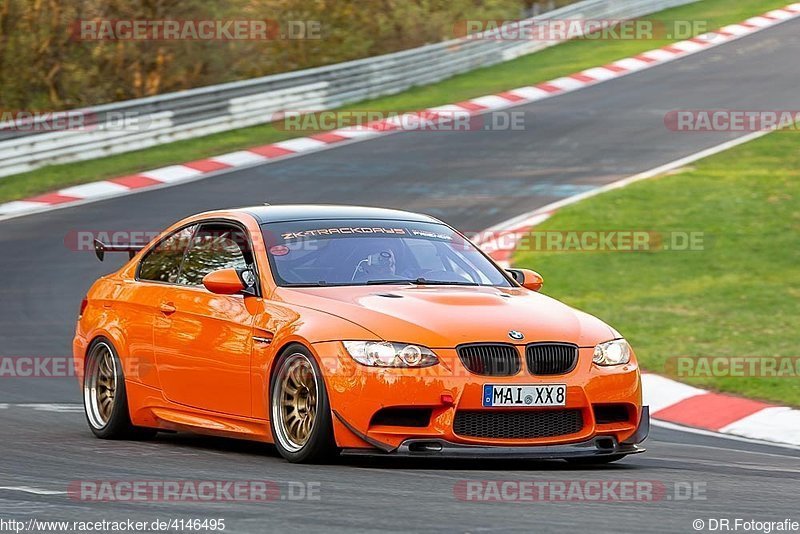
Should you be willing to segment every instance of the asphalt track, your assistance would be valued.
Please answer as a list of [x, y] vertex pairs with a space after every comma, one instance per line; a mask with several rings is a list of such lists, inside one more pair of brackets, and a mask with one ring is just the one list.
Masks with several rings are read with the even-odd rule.
[[[692, 519], [736, 518], [767, 520], [800, 519], [796, 505], [800, 452], [657, 428], [648, 444], [649, 452], [614, 465], [591, 470], [567, 469], [561, 463], [346, 460], [328, 467], [288, 465], [265, 445], [171, 434], [149, 443], [102, 442], [91, 437], [78, 410], [77, 385], [70, 379], [1, 379], [0, 385], [0, 489], [0, 507], [0, 518], [78, 520], [225, 517], [229, 532], [414, 530], [574, 532], [578, 530], [692, 532]], [[576, 92], [517, 108], [527, 114], [524, 131], [483, 131], [452, 133], [403, 133], [282, 162], [231, 172], [196, 183], [0, 222], [0, 296], [0, 346], [4, 356], [61, 356], [69, 354], [73, 323], [81, 297], [96, 277], [113, 269], [121, 259], [98, 263], [90, 253], [73, 252], [65, 243], [65, 235], [76, 230], [157, 230], [184, 216], [201, 210], [266, 202], [352, 203], [409, 209], [438, 216], [465, 230], [478, 230], [550, 202], [680, 158], [738, 136], [734, 134], [674, 133], [664, 127], [663, 114], [674, 109], [800, 109], [797, 63], [800, 50], [800, 21], [794, 21], [677, 61]], [[282, 486], [289, 481], [320, 483], [320, 500], [280, 500], [270, 503], [84, 503], [60, 493], [40, 495], [20, 487], [64, 493], [70, 481], [85, 479], [142, 480], [189, 478], [211, 480], [269, 479]], [[694, 482], [706, 488], [704, 500], [661, 499], [657, 502], [569, 502], [525, 503], [463, 502], [454, 495], [454, 485], [465, 479], [540, 480], [654, 480], [668, 488]]]

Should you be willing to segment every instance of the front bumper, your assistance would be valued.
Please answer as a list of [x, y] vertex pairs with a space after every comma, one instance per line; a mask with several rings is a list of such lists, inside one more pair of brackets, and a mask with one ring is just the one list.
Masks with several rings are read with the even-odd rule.
[[[454, 349], [437, 349], [440, 365], [419, 369], [394, 369], [366, 367], [356, 363], [338, 342], [325, 342], [312, 345], [322, 367], [334, 419], [334, 432], [337, 445], [343, 449], [366, 449], [375, 448], [384, 453], [402, 451], [404, 443], [409, 446], [409, 453], [421, 450], [416, 443], [435, 442], [441, 444], [441, 453], [464, 449], [453, 454], [470, 454], [479, 449], [491, 450], [508, 448], [518, 452], [529, 447], [533, 456], [544, 447], [562, 447], [555, 457], [564, 457], [563, 451], [597, 454], [590, 449], [596, 438], [612, 438], [614, 442], [635, 444], [641, 441], [632, 441], [643, 418], [640, 373], [634, 357], [627, 365], [614, 368], [600, 368], [592, 364], [592, 349], [580, 348], [578, 365], [568, 373], [544, 377], [531, 375], [524, 369], [514, 376], [502, 377], [486, 377], [473, 374], [464, 368]], [[514, 385], [560, 383], [567, 385], [566, 404], [561, 409], [581, 412], [583, 428], [572, 433], [533, 438], [479, 437], [475, 434], [457, 433], [454, 424], [459, 412], [493, 411], [498, 413], [513, 410], [502, 408], [485, 408], [482, 403], [484, 383]], [[390, 409], [427, 410], [431, 415], [427, 422], [409, 426], [399, 422], [389, 422], [375, 417], [381, 410]], [[624, 405], [628, 416], [611, 422], [598, 420], [594, 411], [597, 406]], [[606, 454], [624, 454], [612, 450]]]
[[377, 446], [371, 449], [355, 448], [342, 450], [342, 455], [365, 456], [418, 457], [464, 459], [560, 459], [615, 456], [643, 453], [646, 449], [639, 446], [649, 435], [649, 407], [643, 406], [642, 416], [636, 431], [626, 442], [621, 443], [613, 436], [600, 436], [582, 442], [558, 445], [522, 446], [480, 446], [455, 443], [440, 439], [424, 439], [414, 438], [403, 441], [397, 448], [388, 450]]

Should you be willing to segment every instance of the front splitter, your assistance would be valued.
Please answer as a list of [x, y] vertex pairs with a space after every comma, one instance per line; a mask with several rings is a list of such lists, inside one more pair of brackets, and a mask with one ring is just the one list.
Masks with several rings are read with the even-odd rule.
[[[462, 444], [435, 438], [415, 438], [404, 440], [396, 449], [387, 446], [368, 449], [362, 448], [342, 449], [342, 455], [360, 456], [452, 458], [475, 459], [487, 458], [508, 459], [541, 459], [598, 458], [642, 453], [646, 450], [638, 445], [646, 439], [649, 433], [649, 406], [644, 406], [636, 432], [626, 442], [620, 443], [615, 437], [601, 435], [582, 442], [554, 445], [526, 446], [486, 446]], [[334, 414], [347, 424], [335, 410]]]
[[475, 459], [484, 458], [511, 459], [557, 459], [616, 456], [641, 453], [646, 450], [634, 444], [620, 444], [612, 437], [598, 437], [583, 442], [561, 445], [529, 446], [480, 446], [459, 444], [437, 439], [410, 439], [402, 442], [398, 448], [390, 452], [386, 452], [375, 449], [344, 449], [341, 454], [364, 456], [449, 458]]

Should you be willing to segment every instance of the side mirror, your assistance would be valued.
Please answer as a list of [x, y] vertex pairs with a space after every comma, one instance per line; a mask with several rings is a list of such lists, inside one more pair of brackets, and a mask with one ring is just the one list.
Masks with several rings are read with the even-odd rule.
[[237, 269], [229, 268], [215, 271], [208, 274], [203, 278], [203, 284], [207, 290], [215, 294], [230, 295], [252, 291], [255, 285], [255, 276], [252, 270], [246, 269]]
[[543, 285], [543, 280], [542, 276], [533, 270], [525, 269], [508, 269], [507, 272], [511, 275], [514, 280], [527, 289], [538, 292]]

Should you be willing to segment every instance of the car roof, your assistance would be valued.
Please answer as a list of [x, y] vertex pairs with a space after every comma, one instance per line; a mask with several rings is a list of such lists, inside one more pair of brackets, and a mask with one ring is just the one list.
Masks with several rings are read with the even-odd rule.
[[260, 224], [278, 222], [313, 220], [357, 219], [372, 220], [397, 220], [419, 222], [430, 222], [439, 223], [440, 221], [430, 216], [399, 210], [371, 207], [336, 205], [301, 205], [265, 205], [241, 208], [235, 211], [244, 212], [254, 217]]

